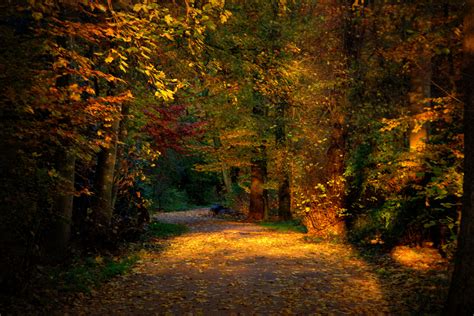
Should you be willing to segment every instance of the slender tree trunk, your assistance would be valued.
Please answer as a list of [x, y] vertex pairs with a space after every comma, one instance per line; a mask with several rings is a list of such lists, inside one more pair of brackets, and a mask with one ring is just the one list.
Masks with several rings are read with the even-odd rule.
[[127, 127], [128, 123], [129, 105], [125, 103], [122, 107], [122, 118], [119, 124], [118, 138], [116, 160], [116, 170], [115, 174], [113, 191], [112, 196], [112, 205], [115, 205], [118, 197], [119, 185], [119, 177], [127, 173], [127, 167], [124, 163], [123, 159], [125, 147], [125, 142], [127, 138], [128, 132]]
[[222, 174], [223, 180], [225, 187], [226, 193], [228, 194], [232, 193], [232, 180], [230, 176], [230, 171], [228, 165], [223, 162], [221, 163], [222, 167]]
[[[228, 166], [225, 162], [220, 159], [221, 165], [222, 178], [225, 188], [226, 194], [228, 194], [232, 193], [232, 180], [230, 176], [230, 171]], [[220, 140], [218, 136], [215, 136], [213, 139], [214, 143], [214, 147], [218, 150], [222, 145]]]
[[464, 127], [465, 135], [464, 186], [463, 206], [460, 231], [458, 239], [458, 248], [455, 259], [455, 265], [445, 311], [446, 315], [474, 315], [474, 205], [474, 95], [474, 0], [467, 0], [467, 13], [464, 20], [464, 65], [463, 78], [465, 97]]
[[99, 230], [102, 230], [109, 226], [113, 213], [113, 197], [114, 179], [117, 150], [118, 133], [120, 124], [120, 119], [115, 117], [110, 130], [110, 135], [111, 139], [107, 147], [103, 147], [99, 153], [96, 172], [96, 179], [95, 183], [96, 195], [93, 210], [94, 223]]

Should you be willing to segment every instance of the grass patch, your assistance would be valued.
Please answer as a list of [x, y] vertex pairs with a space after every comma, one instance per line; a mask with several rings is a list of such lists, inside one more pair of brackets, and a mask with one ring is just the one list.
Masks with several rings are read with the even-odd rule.
[[294, 221], [290, 221], [268, 222], [262, 222], [258, 224], [262, 226], [269, 228], [276, 231], [283, 232], [294, 232], [307, 233], [307, 231], [306, 227], [301, 224], [301, 222], [293, 220]]
[[118, 275], [126, 274], [132, 268], [139, 258], [137, 255], [132, 255], [127, 257], [122, 258], [106, 257], [98, 256], [94, 258], [88, 257], [76, 263], [66, 270], [64, 271], [59, 271], [51, 277], [52, 281], [57, 284], [63, 291], [90, 292], [92, 288]]
[[158, 222], [152, 222], [148, 227], [147, 232], [143, 235], [143, 239], [141, 243], [134, 245], [139, 248], [134, 248], [129, 245], [127, 252], [129, 255], [113, 256], [102, 256], [88, 257], [75, 259], [73, 264], [67, 267], [61, 266], [55, 267], [50, 270], [48, 283], [61, 291], [70, 292], [83, 292], [90, 293], [92, 289], [109, 280], [116, 276], [125, 274], [130, 271], [140, 258], [141, 251], [137, 251], [140, 249], [144, 250], [149, 245], [155, 244], [147, 241], [147, 240], [153, 237], [163, 238], [176, 236], [182, 234], [188, 230], [186, 226], [177, 224], [173, 224]]
[[161, 238], [172, 237], [180, 235], [188, 231], [188, 229], [185, 225], [160, 222], [155, 221], [155, 222], [150, 223], [148, 227], [148, 235], [152, 237], [157, 237]]

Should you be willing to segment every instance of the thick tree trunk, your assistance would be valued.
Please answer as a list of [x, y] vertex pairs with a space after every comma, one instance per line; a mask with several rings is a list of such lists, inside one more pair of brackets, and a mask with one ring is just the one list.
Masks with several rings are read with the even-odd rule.
[[448, 297], [447, 305], [445, 311], [446, 315], [474, 315], [474, 205], [474, 98], [474, 0], [467, 0], [468, 10], [464, 20], [464, 30], [465, 34], [464, 43], [464, 76], [463, 81], [464, 85], [465, 99], [464, 125], [465, 131], [464, 189], [463, 206], [460, 231], [458, 239], [458, 248], [455, 259], [455, 265]]
[[59, 179], [57, 186], [57, 195], [54, 201], [53, 208], [53, 217], [51, 225], [46, 237], [46, 253], [49, 260], [54, 260], [58, 258], [62, 258], [66, 252], [70, 237], [71, 231], [73, 205], [75, 174], [75, 166], [76, 156], [73, 150], [66, 148], [58, 151], [56, 162], [56, 169], [58, 173]]
[[113, 197], [114, 179], [117, 150], [118, 133], [121, 119], [117, 118], [113, 122], [110, 131], [110, 135], [111, 139], [107, 147], [104, 146], [99, 153], [96, 171], [95, 189], [96, 193], [93, 209], [93, 217], [95, 226], [100, 230], [102, 230], [109, 226], [113, 213]]
[[256, 220], [256, 221], [265, 219], [267, 215], [266, 204], [266, 189], [265, 191], [264, 186], [266, 175], [266, 160], [261, 157], [252, 160], [251, 171], [251, 176], [250, 199], [249, 214], [248, 218], [251, 220]]

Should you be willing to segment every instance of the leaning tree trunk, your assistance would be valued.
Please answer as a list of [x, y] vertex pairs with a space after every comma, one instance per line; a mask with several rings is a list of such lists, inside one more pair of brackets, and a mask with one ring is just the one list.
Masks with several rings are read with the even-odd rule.
[[455, 265], [445, 311], [445, 315], [474, 315], [474, 309], [474, 208], [474, 166], [473, 162], [474, 158], [474, 49], [474, 0], [467, 0], [468, 10], [464, 20], [464, 63], [463, 80], [465, 96], [464, 128], [465, 134], [464, 187], [463, 206], [460, 231], [458, 239], [458, 248], [455, 259]]

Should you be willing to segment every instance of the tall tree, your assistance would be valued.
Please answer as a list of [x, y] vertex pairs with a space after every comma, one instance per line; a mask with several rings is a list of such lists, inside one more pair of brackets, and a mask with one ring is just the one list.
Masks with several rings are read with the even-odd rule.
[[474, 195], [474, 85], [474, 0], [468, 0], [466, 14], [464, 20], [464, 38], [463, 42], [464, 54], [463, 77], [465, 103], [464, 120], [465, 143], [464, 176], [464, 189], [463, 206], [460, 230], [458, 240], [458, 248], [455, 259], [455, 264], [445, 312], [448, 315], [474, 315]]
[[[319, 235], [345, 235], [345, 230], [341, 212], [344, 208], [345, 184], [343, 175], [344, 171], [346, 123], [345, 108], [347, 101], [347, 96], [345, 83], [347, 72], [346, 57], [344, 37], [344, 19], [346, 12], [351, 7], [336, 0], [326, 0], [318, 2], [317, 12], [324, 17], [320, 25], [324, 30], [320, 38], [326, 37], [323, 48], [327, 61], [321, 64], [316, 78], [325, 83], [325, 88], [320, 90], [323, 94], [319, 102], [321, 108], [317, 109], [322, 115], [321, 123], [324, 124], [324, 132], [325, 146], [320, 146], [319, 161], [320, 168], [317, 175], [317, 185], [312, 185], [309, 202], [305, 202], [306, 210], [305, 222], [310, 232]], [[309, 181], [314, 183], [314, 178]], [[316, 55], [316, 51], [311, 52]]]

